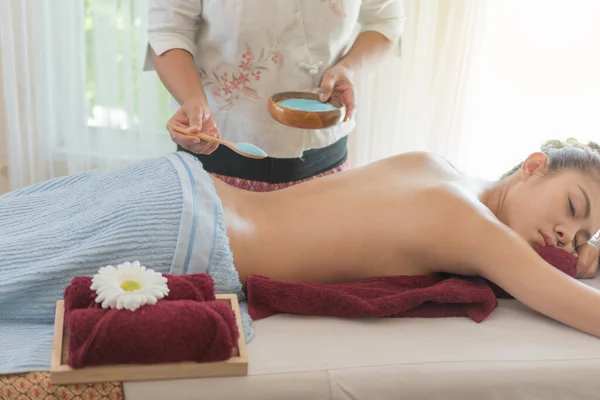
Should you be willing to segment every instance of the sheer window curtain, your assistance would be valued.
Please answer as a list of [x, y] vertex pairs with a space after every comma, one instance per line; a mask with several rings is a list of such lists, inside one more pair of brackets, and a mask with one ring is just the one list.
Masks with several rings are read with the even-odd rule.
[[469, 79], [473, 66], [474, 57], [479, 48], [487, 0], [405, 0], [405, 20], [401, 48], [401, 57], [391, 57], [377, 71], [365, 76], [359, 76], [356, 83], [358, 99], [357, 127], [350, 141], [350, 157], [355, 167], [398, 153], [410, 151], [427, 151], [440, 154], [460, 166], [464, 160], [462, 145], [467, 139], [462, 124], [467, 98]]
[[600, 55], [598, 43], [600, 36], [600, 1], [591, 0], [489, 0], [485, 17], [481, 46], [474, 60], [477, 66], [471, 75], [472, 82], [468, 97], [470, 106], [464, 116], [463, 132], [468, 139], [462, 145], [466, 155], [463, 165], [466, 171], [490, 179], [497, 178], [540, 147], [548, 139], [566, 139], [573, 136], [580, 141], [600, 141]]
[[404, 27], [401, 59], [391, 59], [376, 73], [358, 80], [359, 104], [362, 108], [357, 120], [357, 129], [351, 140], [351, 156], [356, 166], [396, 153], [415, 150], [423, 150], [440, 154], [466, 173], [490, 179], [496, 179], [549, 139], [576, 138], [581, 141], [600, 140], [600, 54], [597, 50], [600, 33], [600, 2], [596, 0], [464, 0], [456, 1], [406, 0], [406, 23]]
[[168, 94], [155, 74], [141, 72], [146, 43], [147, 6], [145, 1], [105, 0], [62, 0], [59, 8], [53, 0], [0, 0], [0, 78], [0, 162], [0, 192], [14, 189], [57, 176], [98, 168], [113, 167], [136, 160], [170, 152], [176, 149], [163, 128], [170, 113]]

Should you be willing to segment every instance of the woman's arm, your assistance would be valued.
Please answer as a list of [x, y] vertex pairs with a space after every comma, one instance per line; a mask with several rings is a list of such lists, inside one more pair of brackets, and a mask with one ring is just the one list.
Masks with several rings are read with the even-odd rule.
[[465, 225], [465, 240], [477, 249], [469, 256], [477, 265], [481, 276], [497, 284], [515, 298], [538, 312], [581, 331], [600, 337], [600, 292], [566, 275], [546, 262], [517, 234], [507, 227], [492, 218], [479, 217], [482, 219], [469, 227]]
[[218, 137], [219, 133], [215, 120], [210, 111], [204, 89], [195, 62], [197, 47], [196, 41], [201, 23], [201, 17], [203, 0], [149, 0], [149, 11], [148, 44], [145, 69], [155, 69], [164, 85], [182, 107], [168, 120], [167, 128], [173, 141], [189, 151], [198, 154], [210, 154], [215, 151], [218, 145], [209, 141], [205, 141], [193, 136], [180, 134], [169, 126], [173, 124], [187, 127], [196, 132], [200, 131]]
[[353, 45], [347, 54], [340, 60], [339, 65], [353, 72], [360, 71], [377, 64], [386, 57], [394, 45], [394, 43], [379, 32], [373, 31], [366, 31], [359, 34]]
[[157, 72], [160, 78], [163, 83], [179, 104], [184, 104], [189, 100], [195, 98], [200, 99], [203, 103], [207, 103], [206, 96], [192, 56], [188, 51], [181, 49], [172, 49], [159, 56], [153, 53], [153, 61]]
[[342, 66], [353, 72], [356, 72], [377, 64], [396, 46], [397, 46], [401, 36], [404, 22], [404, 6], [402, 0], [365, 0], [362, 3], [359, 15], [359, 22], [361, 25], [361, 31], [351, 48], [339, 63]]
[[147, 61], [148, 67], [154, 67], [164, 84], [177, 101], [182, 104], [191, 98], [198, 97], [205, 99], [205, 94], [194, 61], [197, 49], [196, 39], [200, 22], [203, 2], [196, 0], [149, 0], [148, 47]]
[[577, 278], [586, 279], [594, 278], [598, 272], [599, 256], [598, 241], [593, 239], [588, 242], [581, 245], [576, 248], [577, 262], [576, 268], [577, 270]]

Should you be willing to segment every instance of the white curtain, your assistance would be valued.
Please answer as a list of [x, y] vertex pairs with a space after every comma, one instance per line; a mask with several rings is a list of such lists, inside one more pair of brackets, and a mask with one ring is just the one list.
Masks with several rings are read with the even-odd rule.
[[468, 139], [462, 125], [468, 90], [468, 78], [472, 70], [474, 57], [479, 47], [487, 0], [405, 0], [405, 20], [401, 48], [401, 58], [394, 57], [386, 61], [380, 69], [369, 76], [359, 77], [357, 84], [360, 110], [357, 114], [357, 128], [351, 140], [350, 154], [354, 167], [397, 153], [416, 150], [433, 152], [444, 156], [460, 167], [464, 162], [463, 143]]
[[141, 72], [146, 42], [147, 5], [145, 1], [105, 0], [61, 0], [59, 7], [53, 0], [0, 0], [0, 55], [1, 83], [0, 90], [0, 162], [0, 191], [10, 190], [53, 177], [95, 168], [109, 167], [173, 151], [174, 146], [163, 128], [169, 114], [169, 96], [155, 74]]
[[470, 139], [461, 144], [466, 152], [465, 167], [468, 172], [492, 179], [501, 175], [540, 147], [547, 140], [574, 137], [581, 141], [600, 140], [600, 30], [600, 0], [490, 0], [484, 23], [486, 27], [481, 48], [476, 57], [477, 68], [471, 76], [470, 109], [465, 115], [465, 133]]
[[357, 119], [358, 126], [351, 140], [351, 156], [355, 166], [404, 151], [423, 150], [441, 154], [466, 173], [495, 179], [522, 160], [547, 140], [574, 137], [581, 141], [600, 140], [600, 55], [597, 49], [600, 36], [600, 1], [591, 0], [407, 0], [401, 59], [390, 59], [378, 72], [358, 80], [359, 105], [361, 109]]

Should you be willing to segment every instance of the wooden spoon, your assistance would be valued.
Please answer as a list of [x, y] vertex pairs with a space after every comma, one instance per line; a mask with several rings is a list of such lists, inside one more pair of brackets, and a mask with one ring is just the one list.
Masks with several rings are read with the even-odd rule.
[[169, 124], [169, 127], [179, 133], [190, 136], [196, 136], [203, 140], [218, 143], [226, 146], [242, 156], [254, 159], [263, 159], [269, 156], [266, 152], [253, 144], [241, 142], [242, 143], [236, 143], [223, 140], [201, 132], [197, 133], [191, 133], [185, 127]]

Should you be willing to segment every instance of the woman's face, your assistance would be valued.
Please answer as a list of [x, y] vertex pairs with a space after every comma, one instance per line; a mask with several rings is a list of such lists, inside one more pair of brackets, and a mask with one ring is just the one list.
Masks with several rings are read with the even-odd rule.
[[533, 153], [523, 164], [519, 172], [519, 182], [509, 189], [499, 214], [500, 220], [518, 233], [534, 248], [549, 246], [558, 247], [573, 253], [576, 247], [587, 242], [600, 228], [600, 178], [574, 169], [566, 169], [558, 172], [548, 173], [548, 159], [543, 153]]

